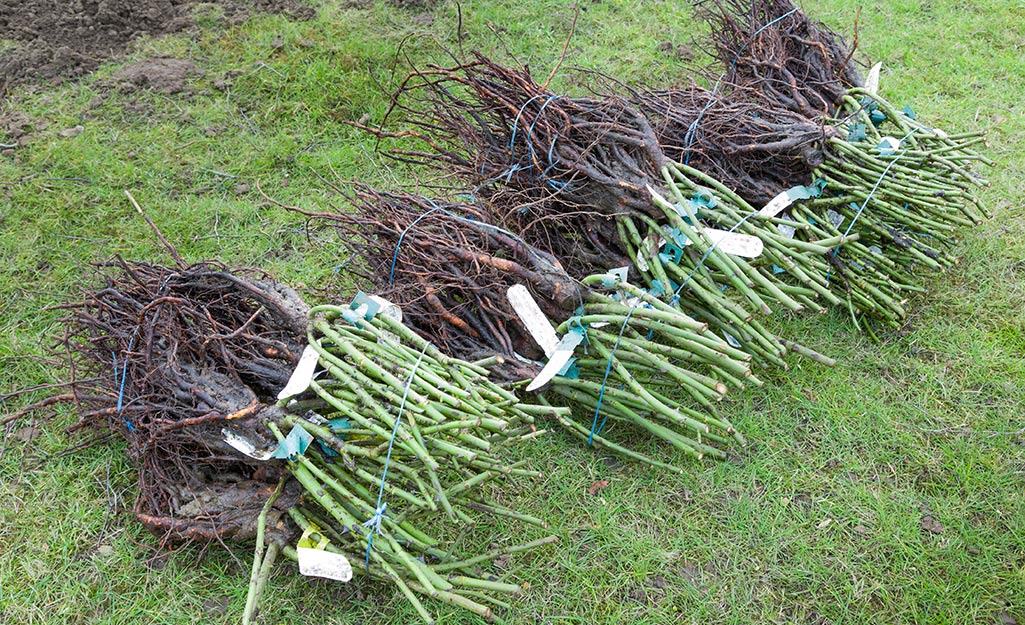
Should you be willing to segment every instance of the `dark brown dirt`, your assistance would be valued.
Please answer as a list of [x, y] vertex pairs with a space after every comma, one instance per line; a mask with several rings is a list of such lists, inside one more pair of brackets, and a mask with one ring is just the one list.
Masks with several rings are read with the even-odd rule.
[[387, 0], [388, 4], [398, 8], [406, 9], [425, 10], [431, 9], [438, 4], [438, 0]]
[[[198, 3], [188, 0], [0, 0], [0, 39], [16, 42], [12, 48], [0, 53], [0, 97], [4, 96], [12, 86], [69, 79], [81, 76], [93, 70], [105, 60], [123, 52], [131, 41], [144, 35], [160, 35], [180, 31], [191, 26], [190, 13]], [[255, 12], [283, 13], [297, 19], [310, 19], [316, 12], [299, 0], [220, 0], [214, 3], [222, 10], [226, 23], [240, 23]]]
[[130, 64], [119, 69], [113, 74], [113, 78], [122, 91], [127, 92], [147, 88], [167, 95], [185, 92], [187, 88], [187, 80], [191, 77], [203, 75], [203, 71], [198, 68], [190, 60], [173, 58], [157, 57]]

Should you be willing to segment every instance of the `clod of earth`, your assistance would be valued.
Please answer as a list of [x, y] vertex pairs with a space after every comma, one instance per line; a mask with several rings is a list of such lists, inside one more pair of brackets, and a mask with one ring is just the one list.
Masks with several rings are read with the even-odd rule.
[[[107, 59], [122, 53], [133, 40], [146, 36], [158, 36], [190, 28], [194, 3], [182, 0], [107, 0], [97, 3], [51, 2], [47, 0], [22, 0], [0, 10], [5, 37], [15, 42], [15, 46], [0, 53], [0, 94], [12, 86], [34, 82], [70, 79], [89, 73]], [[295, 19], [310, 19], [316, 12], [300, 0], [259, 0], [255, 2], [223, 0], [216, 2], [227, 23], [238, 23], [255, 12], [283, 13]]]
[[204, 72], [200, 69], [190, 60], [165, 57], [160, 57], [139, 61], [125, 66], [116, 71], [112, 77], [121, 90], [129, 92], [141, 89], [150, 89], [168, 95], [181, 93], [188, 90], [188, 83], [190, 79], [203, 76]]

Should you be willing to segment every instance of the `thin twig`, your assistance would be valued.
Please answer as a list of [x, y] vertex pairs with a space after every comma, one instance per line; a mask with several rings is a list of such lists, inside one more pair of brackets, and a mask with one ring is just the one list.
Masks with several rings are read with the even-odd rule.
[[259, 180], [255, 181], [255, 185], [259, 193], [263, 198], [271, 203], [287, 210], [302, 212], [298, 207], [286, 205], [272, 198], [265, 193], [262, 189]]
[[546, 90], [557, 72], [562, 65], [567, 55], [569, 45], [575, 30], [580, 11], [579, 6], [579, 2], [574, 2], [574, 16], [559, 59], [546, 80], [541, 86], [541, 90]]
[[181, 269], [187, 268], [187, 264], [179, 254], [175, 247], [164, 237], [159, 229], [153, 221], [147, 216], [142, 208], [135, 199], [129, 190], [123, 191], [137, 211], [150, 226], [159, 240], [168, 250], [170, 254]]

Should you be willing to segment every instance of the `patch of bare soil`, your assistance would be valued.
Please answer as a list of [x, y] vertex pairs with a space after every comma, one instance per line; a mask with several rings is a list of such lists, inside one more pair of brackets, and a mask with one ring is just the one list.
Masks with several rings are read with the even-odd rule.
[[149, 89], [169, 95], [183, 92], [187, 90], [187, 80], [192, 77], [201, 76], [205, 73], [189, 60], [164, 57], [156, 57], [129, 64], [117, 70], [112, 77], [120, 87], [122, 91], [133, 91], [137, 89]]
[[[123, 52], [131, 41], [143, 35], [158, 35], [181, 31], [191, 25], [190, 12], [199, 4], [191, 0], [0, 0], [0, 41], [13, 42], [12, 46], [0, 52], [0, 99], [12, 86], [69, 79], [89, 73], [105, 60]], [[239, 23], [255, 13], [283, 13], [297, 19], [310, 19], [316, 12], [300, 0], [221, 0], [205, 4], [219, 6], [227, 23]]]
[[406, 9], [429, 10], [438, 4], [438, 0], [387, 0], [388, 4], [398, 8]]

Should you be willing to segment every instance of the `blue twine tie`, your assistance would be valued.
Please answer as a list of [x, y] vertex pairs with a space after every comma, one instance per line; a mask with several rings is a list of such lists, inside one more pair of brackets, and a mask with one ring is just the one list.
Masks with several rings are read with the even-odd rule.
[[491, 224], [458, 215], [438, 205], [428, 198], [422, 198], [433, 207], [419, 216], [401, 232], [395, 247], [388, 280], [389, 285], [393, 284], [399, 251], [405, 236], [418, 223], [432, 214], [440, 212], [455, 220], [470, 224], [474, 226], [493, 230], [509, 237], [521, 244], [536, 259], [548, 267], [553, 267], [549, 261], [536, 253], [522, 238], [507, 230]]
[[[683, 289], [702, 267], [707, 259], [713, 251], [717, 249], [719, 241], [715, 241], [701, 257], [693, 269], [683, 282], [675, 291], [670, 301], [670, 305], [674, 306], [678, 304], [680, 298], [679, 296]], [[758, 214], [758, 211], [753, 211], [744, 217], [726, 232], [733, 233], [738, 228], [745, 223], [752, 217]]]
[[387, 510], [387, 504], [381, 502], [379, 497], [379, 504], [373, 516], [362, 524], [362, 527], [370, 530], [368, 537], [368, 542], [366, 554], [366, 566], [369, 567], [369, 560], [372, 547], [373, 536], [380, 531], [384, 516]]
[[[528, 99], [520, 108], [515, 116], [509, 143], [509, 152], [510, 164], [509, 169], [505, 172], [507, 184], [513, 173], [525, 169], [529, 170], [534, 168], [534, 163], [537, 159], [535, 151], [531, 140], [534, 127], [539, 120], [540, 116], [548, 105], [560, 96], [553, 94], [544, 95], [538, 94]], [[515, 142], [518, 131], [520, 119], [528, 106], [534, 101], [541, 98], [547, 99], [539, 108], [537, 116], [526, 130], [527, 139], [525, 140], [531, 163], [529, 168], [518, 166], [515, 161]], [[542, 177], [555, 165], [552, 159], [554, 148], [554, 140], [548, 151], [549, 165]]]
[[[509, 178], [513, 173], [519, 169], [515, 164], [515, 142], [520, 118], [529, 104], [535, 100], [545, 96], [538, 94], [528, 99], [519, 109], [513, 123], [509, 146], [510, 160]], [[530, 141], [530, 137], [533, 127], [533, 123], [527, 130], [527, 137], [526, 144], [532, 158], [533, 156], [533, 148]]]
[[[860, 217], [885, 178], [892, 166], [908, 153], [906, 150], [901, 152], [887, 165], [865, 200], [861, 205], [842, 236], [847, 237]], [[916, 129], [911, 129], [900, 141], [901, 145], [909, 137], [916, 132]], [[826, 283], [828, 287], [832, 266], [827, 270]], [[831, 256], [835, 258], [840, 248], [839, 244], [832, 252]]]
[[[119, 388], [119, 392], [116, 407], [116, 413], [119, 414], [122, 412], [128, 362], [128, 356], [126, 355], [123, 365]], [[114, 363], [114, 378], [115, 384], [118, 384], [118, 369], [116, 353], [112, 352]], [[138, 329], [138, 327], [131, 337], [126, 352], [130, 353], [134, 343], [134, 339]], [[125, 424], [129, 432], [133, 432], [135, 428], [131, 422], [126, 418], [122, 417]]]
[[599, 425], [598, 418], [611, 369], [613, 364], [615, 352], [618, 348], [621, 339], [634, 310], [642, 303], [639, 298], [630, 308], [622, 324], [616, 340], [610, 353], [599, 394], [591, 429], [588, 439], [588, 446], [593, 446], [593, 438], [601, 433], [608, 419], [607, 413]]
[[418, 358], [411, 371], [406, 383], [388, 447], [386, 458], [383, 469], [376, 509], [374, 515], [361, 525], [369, 530], [365, 559], [365, 563], [369, 574], [369, 562], [374, 534], [380, 532], [382, 522], [387, 509], [387, 506], [383, 499], [387, 475], [394, 444], [412, 382], [428, 348], [432, 344], [428, 342], [424, 346]]

